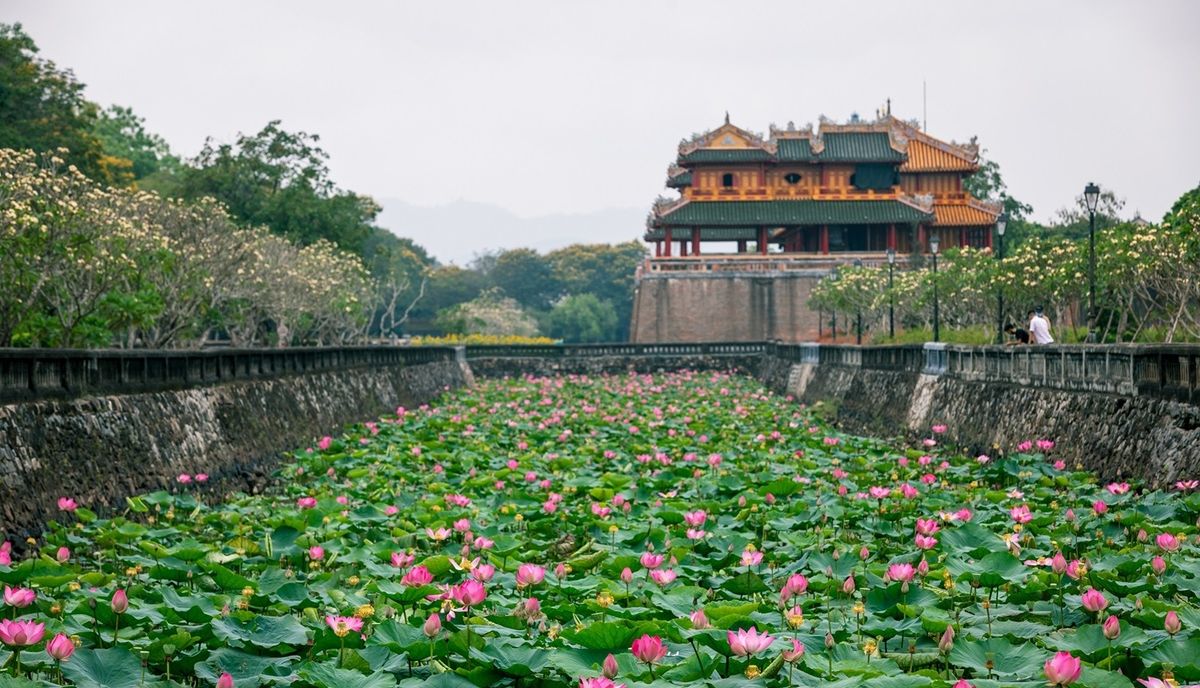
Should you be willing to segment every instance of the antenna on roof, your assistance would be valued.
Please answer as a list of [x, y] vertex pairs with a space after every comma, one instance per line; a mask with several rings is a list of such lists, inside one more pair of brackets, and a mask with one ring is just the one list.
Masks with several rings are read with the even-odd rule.
[[922, 129], [923, 131], [927, 131], [927, 93], [926, 82], [927, 81], [923, 80], [923, 106]]

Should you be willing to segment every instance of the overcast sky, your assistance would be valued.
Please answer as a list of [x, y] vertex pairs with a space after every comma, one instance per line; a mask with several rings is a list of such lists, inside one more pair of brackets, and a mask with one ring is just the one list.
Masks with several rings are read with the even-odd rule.
[[[180, 153], [195, 154], [207, 135], [225, 141], [277, 118], [286, 126], [319, 134], [338, 185], [375, 196], [428, 206], [463, 200], [493, 204], [523, 216], [646, 207], [663, 189], [666, 168], [681, 137], [719, 125], [727, 109], [735, 124], [764, 133], [769, 124], [873, 114], [888, 96], [898, 117], [922, 117], [922, 81], [928, 84], [928, 131], [939, 138], [978, 139], [1000, 165], [1012, 193], [1045, 219], [1093, 180], [1127, 198], [1128, 208], [1156, 220], [1182, 192], [1200, 182], [1200, 1], [855, 2], [524, 2], [134, 1], [4, 0], [0, 20], [22, 22], [48, 58], [73, 69], [93, 101], [131, 106]], [[630, 226], [597, 240], [633, 239], [642, 229]]]

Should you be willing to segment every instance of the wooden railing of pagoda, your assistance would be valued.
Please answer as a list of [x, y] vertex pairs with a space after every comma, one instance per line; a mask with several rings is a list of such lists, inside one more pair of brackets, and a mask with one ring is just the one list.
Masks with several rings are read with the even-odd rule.
[[[706, 254], [698, 256], [670, 257], [658, 257], [646, 259], [640, 267], [640, 275], [663, 273], [785, 272], [806, 271], [828, 271], [835, 266], [852, 264], [857, 260], [867, 267], [882, 267], [887, 265], [887, 252], [842, 252], [833, 254], [811, 254], [797, 253], [760, 255], [756, 253]], [[907, 269], [910, 257], [897, 254], [895, 266], [896, 270]]]

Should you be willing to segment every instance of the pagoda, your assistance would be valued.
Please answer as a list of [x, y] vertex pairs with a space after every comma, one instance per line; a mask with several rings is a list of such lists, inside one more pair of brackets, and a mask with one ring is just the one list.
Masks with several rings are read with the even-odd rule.
[[733, 258], [784, 254], [810, 265], [856, 259], [876, 263], [891, 249], [901, 256], [929, 251], [929, 239], [936, 234], [942, 248], [991, 247], [991, 232], [1001, 207], [973, 197], [964, 187], [964, 179], [978, 170], [978, 145], [943, 141], [890, 114], [890, 107], [872, 122], [855, 117], [841, 124], [822, 118], [818, 126], [771, 128], [766, 138], [731, 124], [727, 113], [723, 126], [681, 142], [676, 162], [669, 168], [667, 186], [678, 191], [678, 199], [659, 198], [649, 216], [644, 239], [654, 245], [655, 262], [713, 254]]

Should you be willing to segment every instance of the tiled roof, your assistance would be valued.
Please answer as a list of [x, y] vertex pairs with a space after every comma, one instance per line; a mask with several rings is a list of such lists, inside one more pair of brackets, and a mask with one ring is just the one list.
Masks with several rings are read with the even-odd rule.
[[692, 182], [692, 174], [690, 171], [688, 171], [669, 177], [666, 185], [671, 188], [681, 188], [691, 186]]
[[680, 157], [680, 163], [729, 163], [762, 162], [770, 161], [772, 157], [768, 151], [758, 148], [732, 148], [728, 149], [698, 149]]
[[777, 156], [780, 161], [812, 161], [815, 159], [811, 147], [811, 141], [807, 138], [783, 138], [778, 140], [777, 145]]
[[[757, 227], [701, 227], [700, 232], [701, 241], [720, 241], [757, 240]], [[652, 241], [665, 239], [665, 228], [658, 227], [650, 229], [645, 233], [645, 240]], [[672, 236], [672, 241], [691, 240], [691, 232], [685, 228], [680, 228], [673, 231]]]
[[989, 226], [995, 224], [997, 215], [967, 204], [954, 204], [950, 205], [934, 205], [935, 224], [939, 226]]
[[888, 134], [880, 132], [846, 132], [844, 133], [831, 133], [823, 135], [824, 148], [817, 157], [822, 161], [875, 162], [901, 162], [906, 158], [903, 153], [892, 148]]
[[955, 154], [920, 140], [915, 139], [909, 141], [907, 148], [908, 154], [908, 159], [900, 168], [900, 172], [913, 172], [962, 171], [971, 172], [977, 169], [977, 165], [962, 154]]
[[891, 200], [852, 201], [786, 200], [782, 201], [693, 201], [682, 204], [664, 215], [653, 219], [653, 226], [730, 226], [743, 227], [749, 225], [779, 226], [805, 224], [860, 224], [929, 222], [933, 215], [907, 204]]

